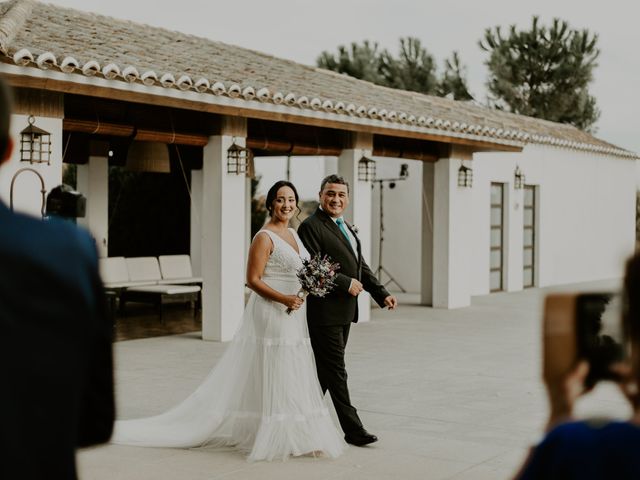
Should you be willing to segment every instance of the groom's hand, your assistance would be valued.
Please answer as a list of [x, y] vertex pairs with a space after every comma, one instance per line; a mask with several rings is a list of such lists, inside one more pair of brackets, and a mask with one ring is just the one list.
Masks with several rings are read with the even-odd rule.
[[384, 303], [386, 307], [390, 310], [392, 310], [396, 308], [398, 303], [396, 297], [389, 295], [384, 299]]
[[353, 296], [356, 297], [364, 290], [363, 285], [361, 282], [356, 279], [352, 279], [351, 282], [348, 292]]

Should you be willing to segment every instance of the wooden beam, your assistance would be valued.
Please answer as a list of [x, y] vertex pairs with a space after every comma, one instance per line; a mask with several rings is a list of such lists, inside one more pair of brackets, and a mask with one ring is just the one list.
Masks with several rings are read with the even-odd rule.
[[21, 88], [15, 88], [13, 92], [13, 113], [19, 114], [39, 116], [54, 118], [64, 118], [64, 97], [61, 93]]
[[518, 152], [523, 148], [515, 145], [508, 145], [475, 139], [461, 138], [449, 136], [445, 133], [436, 134], [405, 130], [399, 130], [383, 126], [361, 125], [341, 120], [309, 117], [290, 113], [267, 111], [246, 107], [212, 104], [192, 100], [176, 98], [169, 96], [110, 88], [92, 84], [69, 82], [48, 78], [41, 78], [5, 73], [5, 76], [12, 85], [17, 86], [71, 94], [87, 95], [92, 97], [105, 98], [130, 102], [179, 108], [224, 115], [241, 117], [262, 119], [297, 124], [308, 125], [339, 129], [348, 131], [387, 135], [402, 138], [410, 138], [462, 145], [472, 147], [478, 151], [503, 151]]
[[303, 143], [303, 142], [269, 138], [255, 138], [249, 137], [246, 141], [246, 146], [254, 151], [257, 156], [293, 155], [338, 156], [342, 150], [340, 147]]
[[161, 131], [146, 129], [137, 129], [132, 125], [126, 125], [111, 123], [103, 123], [98, 121], [71, 119], [65, 118], [63, 121], [63, 130], [68, 132], [85, 133], [93, 135], [99, 135], [123, 137], [131, 137], [136, 140], [143, 141], [150, 141], [171, 144], [176, 144], [196, 146], [205, 146], [208, 142], [208, 138], [206, 135], [189, 133]]
[[345, 149], [355, 149], [372, 150], [374, 143], [374, 135], [370, 133], [352, 132], [348, 132], [345, 136], [344, 143]]

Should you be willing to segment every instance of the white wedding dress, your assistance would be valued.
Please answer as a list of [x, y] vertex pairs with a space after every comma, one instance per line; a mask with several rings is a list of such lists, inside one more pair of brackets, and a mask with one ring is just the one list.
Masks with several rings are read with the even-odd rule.
[[[270, 460], [318, 452], [330, 457], [337, 457], [345, 450], [346, 444], [331, 418], [323, 399], [317, 376], [306, 320], [306, 304], [289, 316], [284, 305], [265, 299], [252, 291], [245, 309], [242, 324], [221, 358], [198, 388], [181, 403], [162, 414], [147, 418], [117, 421], [111, 442], [119, 444], [160, 447], [232, 446], [248, 454], [249, 461]], [[285, 294], [296, 294], [301, 287], [295, 273], [309, 255], [295, 231], [291, 229], [299, 249], [299, 255], [287, 242], [271, 231], [261, 229], [272, 238], [273, 248], [262, 278], [272, 288]]]

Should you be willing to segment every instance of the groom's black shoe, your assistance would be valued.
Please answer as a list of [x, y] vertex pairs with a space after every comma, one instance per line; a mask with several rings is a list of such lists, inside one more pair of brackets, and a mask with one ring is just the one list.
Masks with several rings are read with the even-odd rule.
[[378, 441], [378, 437], [370, 433], [363, 429], [361, 431], [353, 432], [345, 435], [345, 441], [350, 444], [357, 446], [364, 446]]

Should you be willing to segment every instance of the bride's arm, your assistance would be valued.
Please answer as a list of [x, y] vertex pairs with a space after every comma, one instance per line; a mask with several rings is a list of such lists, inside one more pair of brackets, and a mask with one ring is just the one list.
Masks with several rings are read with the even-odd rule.
[[266, 265], [272, 250], [272, 241], [266, 233], [259, 233], [254, 239], [250, 247], [247, 268], [247, 286], [266, 299], [280, 303], [294, 310], [298, 309], [304, 301], [295, 295], [286, 295], [268, 286], [262, 279]]

